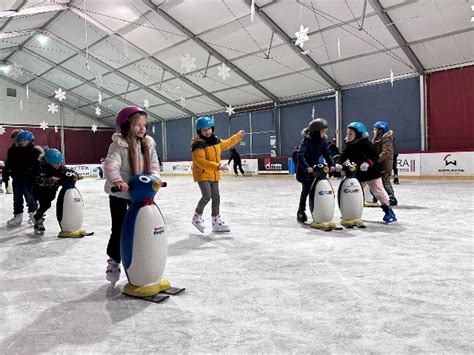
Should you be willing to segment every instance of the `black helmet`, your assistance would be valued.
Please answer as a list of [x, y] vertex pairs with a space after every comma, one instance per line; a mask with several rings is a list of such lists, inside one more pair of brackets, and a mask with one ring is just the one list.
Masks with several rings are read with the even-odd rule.
[[323, 129], [328, 127], [328, 121], [322, 118], [315, 118], [317, 119], [313, 119], [309, 124], [308, 129], [311, 134], [317, 132], [321, 131]]

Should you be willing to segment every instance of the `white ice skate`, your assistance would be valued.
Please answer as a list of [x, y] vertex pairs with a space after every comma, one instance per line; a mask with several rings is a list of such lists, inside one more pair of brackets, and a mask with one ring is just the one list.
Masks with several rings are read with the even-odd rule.
[[192, 224], [202, 233], [204, 232], [205, 228], [204, 222], [202, 218], [202, 215], [195, 213], [192, 220]]
[[35, 223], [35, 217], [34, 219], [35, 212], [28, 212], [29, 218], [28, 222], [30, 225], [34, 225]]
[[106, 276], [106, 280], [110, 282], [112, 287], [115, 287], [116, 282], [119, 281], [121, 272], [120, 268], [120, 264], [109, 258], [107, 261]]
[[221, 220], [220, 215], [216, 216], [213, 216], [212, 219], [212, 228], [213, 232], [230, 232], [230, 228], [229, 226], [225, 224], [225, 222]]
[[23, 213], [18, 213], [20, 214], [15, 214], [13, 218], [7, 221], [7, 226], [10, 227], [17, 227], [21, 225], [23, 217]]

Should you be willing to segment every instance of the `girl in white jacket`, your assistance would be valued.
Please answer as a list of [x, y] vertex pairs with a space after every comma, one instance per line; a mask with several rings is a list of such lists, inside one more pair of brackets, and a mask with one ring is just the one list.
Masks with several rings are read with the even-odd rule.
[[[152, 137], [146, 135], [147, 125], [147, 113], [138, 107], [130, 106], [123, 109], [116, 115], [116, 128], [121, 133], [115, 133], [112, 137], [112, 142], [109, 148], [107, 156], [103, 164], [106, 181], [104, 189], [109, 196], [109, 201], [112, 223], [111, 233], [107, 248], [107, 253], [109, 257], [107, 261], [106, 278], [114, 286], [120, 277], [120, 264], [121, 260], [120, 247], [120, 240], [123, 221], [128, 208], [131, 202], [128, 196], [128, 182], [131, 177], [138, 174], [152, 175], [159, 178], [159, 165], [154, 141]], [[112, 192], [112, 186], [121, 191]]]

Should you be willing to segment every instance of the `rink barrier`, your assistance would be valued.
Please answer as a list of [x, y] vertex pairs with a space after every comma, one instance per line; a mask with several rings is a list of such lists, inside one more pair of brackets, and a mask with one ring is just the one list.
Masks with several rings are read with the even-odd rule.
[[[474, 180], [474, 151], [450, 152], [427, 152], [405, 153], [399, 154], [397, 161], [399, 179], [453, 180]], [[294, 165], [290, 157], [265, 157], [260, 159], [250, 158], [246, 158], [242, 159], [242, 165], [246, 175], [258, 176], [287, 177], [292, 177], [295, 170]], [[164, 161], [162, 171], [162, 175], [192, 175], [192, 161]], [[98, 177], [98, 173], [100, 164], [82, 164], [70, 165], [66, 165], [72, 168], [79, 174], [85, 177]], [[229, 167], [229, 172], [222, 172], [222, 176], [230, 176], [234, 174], [233, 169], [233, 161]], [[222, 163], [228, 163], [224, 159]]]

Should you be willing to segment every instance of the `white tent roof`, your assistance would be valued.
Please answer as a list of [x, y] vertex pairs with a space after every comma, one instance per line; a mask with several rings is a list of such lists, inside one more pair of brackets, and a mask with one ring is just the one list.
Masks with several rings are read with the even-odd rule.
[[[18, 85], [28, 87], [54, 100], [54, 90], [60, 87], [67, 92], [68, 105], [94, 118], [94, 109], [101, 91], [103, 113], [100, 119], [111, 123], [115, 112], [125, 105], [136, 104], [143, 106], [145, 98], [150, 102], [151, 119], [163, 120], [225, 110], [226, 105], [245, 106], [325, 93], [374, 80], [388, 79], [391, 72], [396, 76], [414, 75], [452, 66], [462, 66], [474, 62], [474, 37], [471, 4], [463, 0], [255, 0], [255, 16], [251, 15], [252, 0], [165, 0], [38, 1], [2, 0], [0, 7], [0, 60], [3, 65], [21, 65], [22, 73], [18, 76], [4, 70], [3, 75]], [[308, 39], [302, 48], [295, 45], [296, 33], [302, 25], [308, 28]], [[230, 70], [230, 77], [224, 79], [217, 74], [223, 62]], [[182, 64], [187, 55], [193, 65], [188, 71]]]

